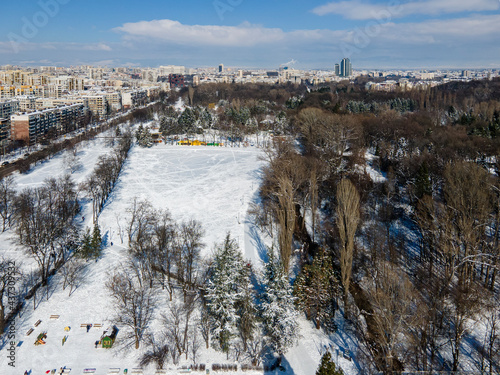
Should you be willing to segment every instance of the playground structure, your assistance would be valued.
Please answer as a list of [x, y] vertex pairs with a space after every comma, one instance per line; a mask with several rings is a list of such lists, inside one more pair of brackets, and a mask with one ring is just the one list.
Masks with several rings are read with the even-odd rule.
[[118, 329], [115, 325], [111, 328], [113, 329], [109, 328], [103, 332], [103, 334], [97, 344], [97, 346], [101, 345], [102, 348], [107, 348], [105, 349], [112, 348], [112, 347], [116, 338], [116, 336], [118, 332]]
[[44, 345], [46, 344], [45, 340], [47, 337], [47, 336], [46, 332], [43, 332], [38, 335], [36, 340], [34, 344], [35, 345]]
[[181, 140], [177, 142], [178, 145], [185, 146], [208, 146], [221, 147], [225, 144], [221, 143], [211, 142], [207, 142], [196, 140]]

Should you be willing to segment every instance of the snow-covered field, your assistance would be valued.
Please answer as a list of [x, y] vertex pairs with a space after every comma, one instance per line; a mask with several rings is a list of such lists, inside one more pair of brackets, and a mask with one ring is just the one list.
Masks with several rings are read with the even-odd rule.
[[[107, 237], [107, 245], [99, 261], [89, 263], [85, 270], [83, 283], [68, 297], [68, 289], [63, 291], [59, 274], [53, 278], [49, 298], [37, 302], [37, 308], [33, 311], [33, 301], [29, 300], [15, 324], [16, 343], [20, 343], [15, 349], [15, 369], [9, 366], [9, 343], [3, 342], [0, 352], [0, 375], [23, 375], [25, 370], [31, 370], [30, 375], [41, 375], [52, 369], [71, 368], [71, 374], [83, 374], [85, 369], [95, 369], [95, 375], [107, 374], [112, 369], [128, 370], [130, 375], [137, 366], [142, 350], [120, 350], [119, 344], [111, 349], [96, 349], [94, 344], [101, 336], [103, 330], [114, 323], [111, 319], [114, 312], [111, 299], [104, 285], [112, 273], [126, 258], [126, 243], [121, 242], [118, 223], [124, 223], [127, 218], [126, 210], [135, 197], [149, 200], [157, 208], [168, 209], [176, 221], [195, 219], [200, 221], [205, 231], [203, 256], [209, 256], [215, 242], [221, 242], [228, 231], [237, 239], [244, 257], [260, 268], [260, 258], [265, 240], [254, 225], [248, 211], [250, 203], [255, 200], [260, 182], [260, 171], [264, 161], [260, 161], [261, 150], [252, 147], [232, 148], [191, 147], [158, 145], [148, 149], [134, 147], [131, 151], [117, 186], [99, 219], [102, 233]], [[298, 344], [287, 353], [284, 363], [287, 372], [275, 372], [285, 374], [314, 375], [325, 347], [355, 350], [356, 342], [340, 333], [329, 338], [313, 328], [311, 323], [301, 318], [301, 336]], [[30, 174], [15, 176], [19, 188], [41, 184], [45, 178], [64, 174], [63, 155], [59, 156], [37, 167]], [[84, 167], [72, 177], [81, 183], [92, 170], [99, 156], [112, 149], [106, 147], [102, 139], [89, 143], [79, 151]], [[7, 232], [0, 236], [0, 252], [20, 259], [25, 257], [13, 242], [13, 233]], [[199, 363], [231, 363], [222, 355], [210, 349], [201, 351]], [[358, 373], [355, 363], [341, 358], [340, 363], [346, 374]], [[33, 345], [40, 332], [47, 332], [46, 345]], [[90, 224], [91, 213], [88, 203], [84, 208], [85, 223]], [[102, 324], [102, 328], [93, 327], [88, 331], [81, 325]], [[170, 364], [169, 374], [177, 374], [176, 368]], [[144, 369], [144, 374], [154, 374], [154, 369]], [[26, 260], [24, 267], [30, 267], [32, 260]], [[30, 328], [35, 328], [29, 337], [25, 334]], [[58, 319], [51, 319], [50, 315], [59, 315]], [[62, 340], [66, 335], [68, 339], [63, 346]], [[33, 327], [39, 319], [40, 325]]]

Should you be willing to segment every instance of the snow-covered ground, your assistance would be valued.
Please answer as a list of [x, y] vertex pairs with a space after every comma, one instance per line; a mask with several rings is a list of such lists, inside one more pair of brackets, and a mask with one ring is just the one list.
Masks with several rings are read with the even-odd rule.
[[[71, 368], [71, 374], [83, 374], [85, 369], [95, 369], [95, 375], [108, 374], [111, 368], [127, 369], [131, 373], [137, 366], [142, 350], [122, 350], [118, 344], [112, 349], [96, 349], [94, 344], [101, 336], [103, 330], [113, 324], [112, 317], [114, 313], [111, 299], [104, 285], [114, 271], [126, 258], [126, 243], [121, 242], [118, 225], [127, 219], [126, 211], [135, 197], [148, 200], [157, 208], [168, 209], [176, 221], [195, 219], [200, 221], [205, 231], [203, 256], [209, 256], [215, 242], [221, 242], [228, 231], [237, 239], [244, 256], [259, 268], [265, 240], [255, 226], [248, 212], [249, 204], [256, 199], [261, 177], [260, 172], [263, 162], [260, 158], [261, 150], [253, 147], [241, 148], [222, 147], [218, 148], [157, 145], [149, 149], [134, 147], [131, 151], [117, 186], [100, 217], [99, 222], [108, 244], [99, 261], [87, 263], [82, 284], [68, 297], [68, 289], [62, 290], [61, 276], [57, 275], [52, 279], [49, 299], [37, 300], [37, 308], [33, 311], [33, 300], [29, 300], [22, 312], [15, 322], [15, 359], [16, 369], [9, 366], [9, 343], [4, 342], [0, 351], [0, 375], [23, 375], [25, 370], [31, 370], [30, 375], [43, 375], [48, 370], [64, 367]], [[300, 318], [301, 336], [297, 345], [288, 352], [283, 364], [287, 371], [282, 374], [314, 375], [325, 348], [356, 350], [356, 342], [341, 332], [328, 338], [322, 331], [314, 329], [311, 323]], [[18, 188], [40, 185], [46, 177], [56, 177], [64, 173], [63, 155], [59, 155], [25, 175], [16, 175]], [[92, 170], [99, 156], [111, 150], [105, 146], [104, 140], [86, 143], [79, 151], [84, 167], [72, 177], [81, 183]], [[18, 259], [25, 257], [12, 241], [13, 235], [8, 232], [0, 236], [0, 252], [15, 255]], [[202, 349], [198, 363], [231, 363], [220, 353]], [[346, 374], [359, 373], [354, 362], [339, 358], [340, 364]], [[35, 339], [42, 331], [47, 333], [46, 345], [34, 346]], [[90, 208], [88, 204], [84, 208], [85, 222], [90, 224]], [[102, 324], [102, 328], [93, 327], [88, 331], [81, 325]], [[170, 364], [168, 374], [177, 374], [176, 367]], [[144, 374], [154, 374], [154, 369], [144, 369]], [[165, 302], [167, 297], [159, 294], [158, 298]], [[25, 335], [30, 328], [35, 330], [29, 335]], [[42, 320], [38, 327], [33, 326], [38, 320]], [[25, 268], [29, 266], [31, 260], [26, 260]], [[63, 345], [62, 340], [66, 335], [68, 340]], [[58, 319], [51, 319], [50, 315], [57, 315]]]

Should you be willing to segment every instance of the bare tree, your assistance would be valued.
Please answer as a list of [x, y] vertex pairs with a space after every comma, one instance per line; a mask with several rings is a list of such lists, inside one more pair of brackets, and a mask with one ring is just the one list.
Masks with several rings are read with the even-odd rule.
[[459, 281], [463, 283], [473, 281], [475, 265], [473, 257], [480, 253], [481, 240], [484, 236], [486, 224], [489, 214], [492, 210], [490, 203], [489, 174], [477, 164], [461, 162], [448, 165], [445, 171], [445, 178], [444, 193], [449, 216], [449, 221], [453, 226], [453, 232], [450, 239], [453, 243], [453, 250], [452, 259], [456, 262], [453, 267], [457, 266]]
[[2, 233], [12, 224], [12, 218], [14, 214], [14, 202], [16, 193], [15, 188], [15, 181], [13, 176], [8, 176], [0, 180], [0, 215], [2, 219]]
[[201, 346], [199, 339], [198, 331], [196, 325], [194, 325], [191, 330], [190, 334], [189, 335], [190, 338], [189, 343], [189, 349], [193, 363], [196, 364], [198, 360], [199, 352], [199, 350]]
[[403, 352], [401, 345], [404, 339], [404, 334], [408, 325], [413, 325], [413, 320], [417, 318], [415, 309], [415, 294], [412, 284], [406, 275], [394, 265], [384, 261], [382, 261], [377, 264], [373, 274], [373, 285], [370, 287], [369, 292], [373, 309], [373, 318], [375, 335], [373, 337], [379, 345], [381, 349], [381, 362], [386, 366], [382, 370], [386, 372], [401, 371], [402, 367], [400, 359]]
[[210, 348], [209, 347], [210, 341], [210, 335], [212, 330], [214, 326], [212, 318], [205, 308], [202, 308], [199, 324], [200, 331], [204, 340], [206, 345], [206, 349]]
[[79, 209], [76, 193], [73, 189], [74, 185], [69, 178], [64, 177], [57, 181], [53, 179], [46, 181], [43, 186], [33, 189], [26, 189], [20, 193], [16, 200], [16, 214], [17, 224], [16, 231], [19, 243], [27, 247], [30, 255], [35, 259], [39, 266], [43, 285], [47, 282], [51, 264], [56, 264], [58, 260], [63, 262], [65, 254], [71, 241], [67, 236], [71, 236], [72, 221]]
[[450, 324], [449, 334], [453, 360], [452, 371], [457, 371], [460, 364], [460, 351], [463, 339], [468, 332], [470, 328], [468, 324], [471, 319], [479, 313], [482, 300], [482, 298], [480, 290], [474, 286], [464, 285], [458, 283], [452, 287], [450, 295], [451, 306], [449, 314]]
[[116, 302], [116, 314], [114, 318], [116, 322], [125, 326], [128, 330], [128, 334], [127, 339], [131, 339], [137, 350], [148, 328], [152, 318], [155, 304], [155, 299], [151, 290], [141, 282], [140, 277], [137, 277], [137, 273], [125, 269], [115, 273], [105, 285]]
[[149, 335], [147, 339], [147, 346], [149, 349], [144, 353], [139, 362], [140, 366], [147, 366], [150, 364], [156, 364], [157, 369], [163, 369], [166, 362], [168, 362], [169, 347], [166, 343], [166, 338], [164, 334], [158, 334], [162, 338], [158, 339], [154, 335]]
[[354, 240], [358, 224], [360, 219], [359, 206], [359, 194], [353, 184], [348, 179], [343, 179], [337, 187], [337, 218], [336, 223], [338, 228], [340, 239], [340, 257], [341, 281], [344, 291], [344, 295], [343, 293], [345, 313], [348, 314], [348, 299], [351, 276], [354, 251]]
[[195, 220], [190, 220], [190, 221], [182, 223], [179, 228], [179, 239], [181, 243], [181, 251], [180, 258], [181, 262], [178, 266], [179, 275], [179, 281], [183, 281], [184, 289], [194, 289], [196, 282], [196, 276], [197, 266], [200, 259], [200, 251], [204, 246], [202, 239], [204, 232], [202, 228], [201, 223]]
[[80, 259], [76, 258], [72, 258], [72, 259], [66, 262], [62, 268], [63, 282], [63, 289], [64, 291], [68, 285], [70, 287], [69, 292], [69, 296], [71, 296], [72, 292], [77, 288], [79, 283], [81, 280], [81, 272], [84, 267], [83, 263]]
[[279, 241], [280, 257], [285, 273], [288, 273], [290, 264], [290, 259], [292, 254], [293, 236], [295, 228], [296, 216], [296, 210], [294, 198], [294, 190], [291, 179], [288, 176], [284, 175], [279, 177], [278, 182], [279, 190], [276, 192], [278, 203], [276, 207], [276, 215], [279, 226]]
[[189, 299], [187, 303], [178, 303], [174, 302], [170, 303], [166, 314], [162, 314], [163, 321], [166, 328], [166, 333], [168, 340], [172, 342], [175, 346], [176, 352], [180, 355], [184, 353], [187, 360], [189, 352], [188, 350], [191, 319], [195, 307], [195, 303], [194, 299]]
[[83, 166], [83, 165], [78, 155], [78, 151], [76, 147], [73, 147], [73, 148], [69, 150], [65, 153], [64, 160], [64, 164], [65, 166], [70, 172], [72, 174], [80, 170]]

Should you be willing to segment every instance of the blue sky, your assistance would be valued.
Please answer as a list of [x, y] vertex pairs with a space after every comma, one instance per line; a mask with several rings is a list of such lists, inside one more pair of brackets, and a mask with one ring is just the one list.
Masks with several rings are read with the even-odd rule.
[[356, 0], [352, 1], [304, 0], [144, 0], [140, 1], [124, 0], [21, 0], [2, 4], [2, 21], [0, 25], [0, 64], [69, 65], [86, 64], [122, 66], [154, 66], [176, 64], [190, 67], [213, 66], [223, 63], [227, 66], [275, 68], [293, 59], [297, 61], [296, 67], [306, 69], [331, 68], [344, 57], [349, 57], [355, 68], [500, 68], [500, 0]]

